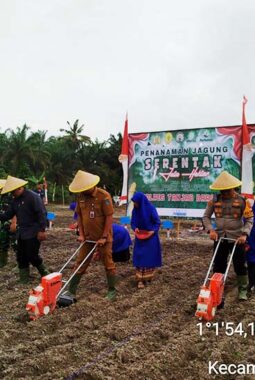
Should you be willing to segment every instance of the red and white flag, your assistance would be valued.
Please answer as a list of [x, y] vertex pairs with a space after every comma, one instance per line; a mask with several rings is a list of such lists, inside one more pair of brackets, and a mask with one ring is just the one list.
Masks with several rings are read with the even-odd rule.
[[120, 200], [120, 205], [127, 204], [127, 197], [128, 177], [128, 116], [126, 113], [126, 118], [124, 127], [124, 131], [122, 143], [122, 148], [121, 153], [119, 157], [119, 162], [122, 163], [123, 173], [123, 182], [121, 195]]
[[250, 137], [248, 129], [246, 122], [245, 111], [245, 107], [248, 100], [244, 95], [243, 100], [243, 105], [242, 116], [242, 162], [241, 171], [242, 175], [241, 176], [242, 184], [241, 189], [241, 193], [247, 198], [253, 199], [253, 176], [252, 159], [254, 152], [254, 148], [250, 141]]

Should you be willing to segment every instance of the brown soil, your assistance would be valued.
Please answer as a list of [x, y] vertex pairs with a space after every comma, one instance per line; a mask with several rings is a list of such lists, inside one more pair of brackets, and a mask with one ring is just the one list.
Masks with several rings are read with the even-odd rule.
[[[116, 301], [110, 302], [105, 299], [106, 285], [104, 270], [101, 263], [95, 262], [90, 266], [80, 285], [77, 304], [68, 308], [56, 309], [54, 313], [29, 323], [21, 318], [28, 298], [28, 293], [30, 288], [39, 284], [38, 273], [32, 268], [32, 285], [20, 285], [14, 272], [15, 260], [13, 253], [10, 253], [9, 263], [0, 273], [1, 278], [0, 287], [1, 300], [0, 305], [0, 379], [80, 379], [99, 380], [122, 379], [154, 380], [222, 378], [208, 375], [208, 362], [217, 360], [221, 363], [255, 363], [254, 336], [250, 335], [247, 327], [247, 338], [237, 335], [227, 336], [224, 328], [219, 328], [219, 337], [213, 329], [204, 327], [202, 337], [199, 333], [198, 321], [194, 316], [196, 300], [207, 270], [211, 255], [212, 244], [203, 232], [189, 233], [186, 226], [181, 229], [180, 238], [166, 239], [166, 231], [161, 232], [164, 265], [158, 271], [154, 281], [144, 289], [137, 291], [132, 263], [118, 264], [118, 296]], [[57, 271], [78, 246], [75, 234], [67, 227], [72, 221], [72, 213], [66, 208], [59, 207], [54, 209], [57, 216], [54, 226], [48, 233], [48, 240], [42, 244], [41, 251], [45, 264], [53, 271]], [[225, 308], [218, 311], [214, 322], [234, 322], [236, 326], [240, 321], [245, 329], [248, 323], [254, 322], [255, 298], [243, 303], [238, 302], [236, 298], [235, 274], [231, 271], [226, 287], [226, 297]], [[232, 376], [233, 379], [247, 379], [252, 377]], [[223, 378], [231, 379], [229, 375]]]

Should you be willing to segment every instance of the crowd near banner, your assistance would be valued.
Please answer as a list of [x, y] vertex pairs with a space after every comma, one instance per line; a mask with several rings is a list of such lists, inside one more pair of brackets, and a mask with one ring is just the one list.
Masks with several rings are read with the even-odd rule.
[[[203, 129], [196, 129], [128, 134], [128, 204], [127, 213], [130, 214], [131, 198], [135, 191], [143, 191], [151, 202], [156, 206], [160, 216], [193, 217], [201, 217], [208, 201], [213, 198], [213, 193], [208, 187], [224, 169], [241, 180], [242, 134], [242, 125], [225, 127], [215, 127]], [[251, 150], [250, 159], [252, 163], [252, 175], [255, 179], [255, 159], [253, 146], [255, 142], [255, 125], [247, 125]]]

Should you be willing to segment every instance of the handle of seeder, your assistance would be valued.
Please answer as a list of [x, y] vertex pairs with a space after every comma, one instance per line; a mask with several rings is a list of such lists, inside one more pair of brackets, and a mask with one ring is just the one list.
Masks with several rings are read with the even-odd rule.
[[70, 282], [74, 276], [94, 252], [97, 246], [97, 242], [95, 241], [85, 240], [87, 241], [82, 242], [82, 243], [71, 257], [61, 270], [63, 270], [65, 267], [71, 260], [75, 255], [82, 247], [85, 243], [95, 244], [94, 245], [94, 246], [91, 250], [87, 255], [76, 269], [72, 274], [65, 284], [60, 290], [56, 297], [57, 299]]
[[68, 260], [59, 271], [61, 273], [73, 258], [82, 247], [85, 243], [85, 242], [86, 241], [82, 242], [75, 252], [71, 256]]
[[232, 250], [224, 276], [224, 283], [225, 283], [231, 263], [233, 255], [234, 254], [237, 243], [237, 240], [235, 239], [223, 237], [221, 237], [218, 241], [217, 245], [214, 252], [210, 265], [204, 281], [203, 286], [205, 286], [208, 280], [212, 267], [214, 260], [218, 251], [219, 246], [222, 241], [225, 240], [231, 241], [235, 242], [235, 243]]
[[75, 256], [80, 250], [85, 243], [97, 244], [96, 243], [95, 241], [87, 240], [85, 242], [84, 240], [73, 254], [63, 266], [59, 271], [60, 274], [66, 267], [69, 263]]

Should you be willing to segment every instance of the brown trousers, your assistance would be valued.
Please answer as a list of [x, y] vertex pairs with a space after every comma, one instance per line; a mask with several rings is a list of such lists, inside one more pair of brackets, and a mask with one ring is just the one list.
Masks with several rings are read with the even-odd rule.
[[[112, 258], [112, 243], [110, 242], [105, 244], [105, 245], [101, 247], [97, 246], [97, 251], [99, 251], [101, 257], [106, 271], [106, 274], [115, 274], [116, 272], [116, 266]], [[94, 245], [90, 243], [85, 243], [83, 247], [81, 249], [78, 255], [74, 269], [78, 268], [78, 267], [91, 250], [93, 249]], [[77, 273], [83, 275], [88, 267], [93, 257], [93, 253], [85, 262], [82, 266]]]

